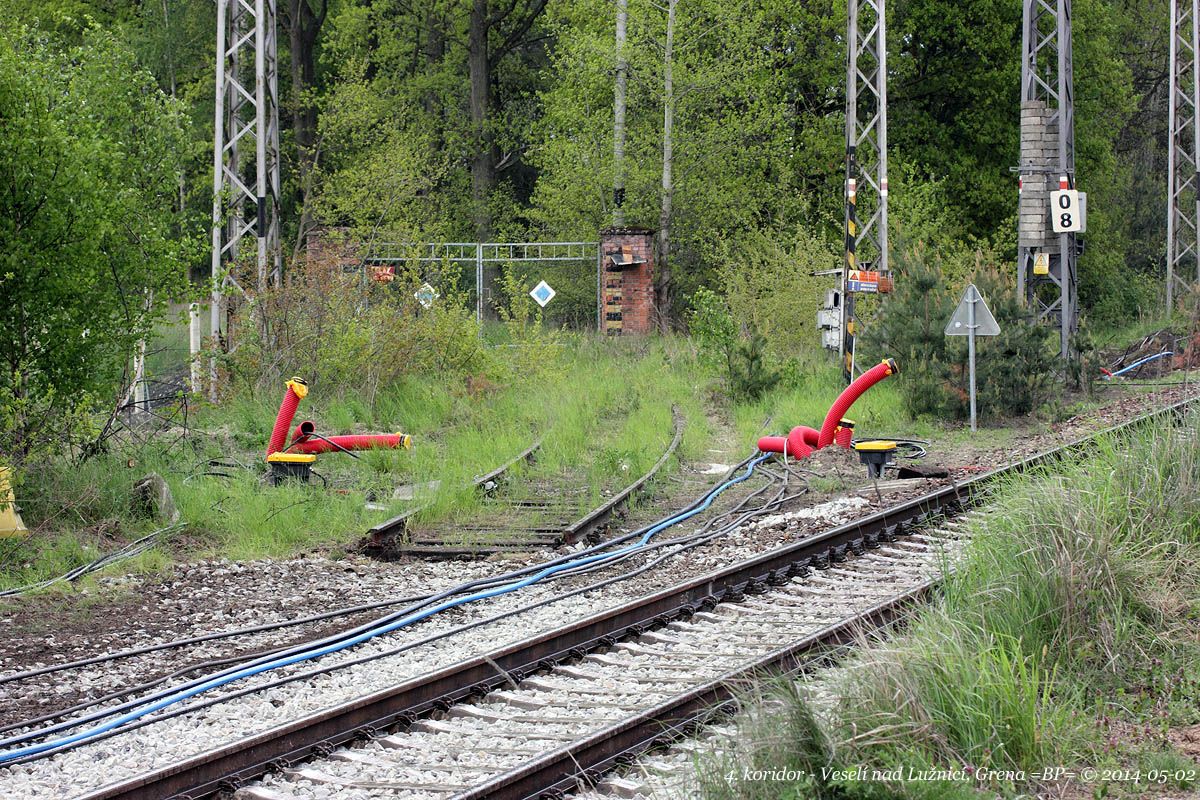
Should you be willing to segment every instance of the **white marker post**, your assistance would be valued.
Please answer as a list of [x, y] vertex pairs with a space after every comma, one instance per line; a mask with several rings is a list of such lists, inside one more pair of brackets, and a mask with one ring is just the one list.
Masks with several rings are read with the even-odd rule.
[[977, 399], [976, 391], [975, 340], [976, 336], [994, 336], [999, 334], [1000, 330], [996, 321], [974, 284], [969, 284], [945, 331], [947, 336], [960, 336], [965, 334], [968, 338], [970, 415], [972, 433], [977, 430]]

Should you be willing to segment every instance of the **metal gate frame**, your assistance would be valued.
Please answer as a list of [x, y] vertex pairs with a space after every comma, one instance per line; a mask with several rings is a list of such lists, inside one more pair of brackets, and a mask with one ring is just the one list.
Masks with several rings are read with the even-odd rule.
[[[419, 263], [433, 263], [446, 262], [475, 265], [476, 285], [476, 319], [481, 323], [483, 319], [484, 301], [483, 294], [484, 264], [514, 262], [591, 262], [596, 264], [598, 309], [602, 309], [600, 298], [600, 285], [601, 255], [599, 241], [577, 241], [573, 242], [512, 242], [492, 243], [470, 242], [428, 243], [378, 243], [372, 246], [370, 254], [362, 260], [364, 264], [381, 264], [405, 262], [415, 260]], [[602, 311], [597, 311], [598, 325]]]

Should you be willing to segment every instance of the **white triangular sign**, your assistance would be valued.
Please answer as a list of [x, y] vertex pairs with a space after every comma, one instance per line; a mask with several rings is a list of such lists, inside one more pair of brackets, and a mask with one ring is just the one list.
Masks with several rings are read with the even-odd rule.
[[987, 306], [982, 296], [973, 284], [969, 284], [966, 289], [961, 300], [945, 330], [945, 335], [952, 336], [967, 336], [970, 332], [970, 324], [971, 306], [974, 305], [974, 332], [976, 336], [994, 336], [999, 334], [1000, 329], [993, 315]]

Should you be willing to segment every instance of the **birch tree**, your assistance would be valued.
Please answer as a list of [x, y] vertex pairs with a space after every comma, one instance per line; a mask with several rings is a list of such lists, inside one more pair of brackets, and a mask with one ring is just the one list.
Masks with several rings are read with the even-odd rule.
[[614, 111], [613, 180], [613, 224], [622, 227], [625, 223], [623, 206], [625, 191], [624, 165], [625, 147], [625, 122], [628, 63], [625, 52], [627, 37], [628, 0], [616, 0], [616, 63]]
[[671, 294], [671, 240], [670, 236], [674, 190], [673, 175], [674, 156], [673, 141], [675, 102], [673, 73], [674, 65], [674, 44], [677, 0], [669, 0], [665, 10], [667, 15], [663, 62], [663, 97], [661, 208], [659, 219], [659, 249], [655, 277], [655, 289], [659, 329], [665, 332], [669, 329], [672, 309]]

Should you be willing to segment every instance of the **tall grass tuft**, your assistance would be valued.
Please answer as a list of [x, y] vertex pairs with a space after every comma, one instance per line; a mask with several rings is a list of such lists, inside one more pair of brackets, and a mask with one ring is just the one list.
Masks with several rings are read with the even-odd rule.
[[[972, 540], [962, 561], [944, 578], [941, 600], [917, 613], [904, 633], [892, 639], [866, 641], [844, 671], [836, 702], [828, 711], [825, 733], [833, 743], [832, 763], [855, 766], [1035, 770], [1050, 764], [1093, 766], [1104, 757], [1124, 766], [1139, 759], [1173, 760], [1164, 738], [1116, 753], [1103, 741], [1099, 721], [1125, 717], [1130, 724], [1147, 724], [1142, 707], [1153, 709], [1155, 726], [1169, 728], [1172, 713], [1183, 724], [1195, 723], [1194, 699], [1187, 699], [1200, 655], [1195, 629], [1200, 599], [1200, 450], [1194, 414], [1179, 426], [1161, 425], [1102, 439], [1078, 462], [1008, 479], [995, 493], [987, 513], [974, 518]], [[888, 785], [852, 783], [837, 788], [843, 797], [892, 796], [929, 797], [976, 787], [942, 783], [902, 782]], [[797, 785], [777, 784], [765, 795], [761, 787], [708, 780], [709, 796], [768, 797], [807, 796]], [[1038, 788], [1025, 781], [984, 783], [986, 791], [1017, 792]], [[799, 693], [785, 702], [784, 730], [808, 702]], [[779, 753], [780, 744], [772, 740], [754, 746], [762, 753]], [[812, 736], [804, 732], [793, 746], [803, 752]], [[1128, 699], [1136, 695], [1145, 698], [1139, 707]]]

